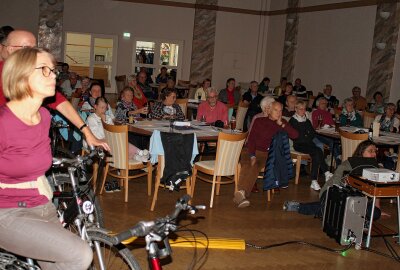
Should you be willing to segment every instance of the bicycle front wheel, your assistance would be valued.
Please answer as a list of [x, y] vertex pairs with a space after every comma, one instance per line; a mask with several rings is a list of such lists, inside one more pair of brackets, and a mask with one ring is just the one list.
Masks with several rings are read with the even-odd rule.
[[121, 244], [117, 245], [113, 245], [110, 237], [107, 230], [95, 228], [90, 228], [87, 230], [88, 240], [89, 240], [93, 250], [93, 261], [90, 270], [96, 270], [100, 269], [105, 270], [141, 270], [140, 266], [131, 252], [125, 245]]

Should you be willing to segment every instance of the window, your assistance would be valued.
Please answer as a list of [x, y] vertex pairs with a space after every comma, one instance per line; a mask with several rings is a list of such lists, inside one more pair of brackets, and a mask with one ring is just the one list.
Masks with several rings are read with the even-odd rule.
[[75, 72], [81, 76], [86, 76], [103, 82], [107, 93], [114, 93], [116, 88], [114, 79], [116, 70], [117, 50], [117, 37], [110, 35], [87, 34], [81, 33], [66, 33], [64, 61], [69, 64], [71, 72]]
[[138, 38], [134, 40], [134, 48], [133, 71], [135, 74], [139, 72], [141, 67], [145, 67], [147, 70], [147, 74], [151, 76], [154, 82], [155, 78], [160, 72], [161, 67], [164, 66], [167, 68], [169, 74], [177, 79], [181, 77], [181, 63], [183, 47], [183, 41], [176, 41], [158, 40], [147, 38]]

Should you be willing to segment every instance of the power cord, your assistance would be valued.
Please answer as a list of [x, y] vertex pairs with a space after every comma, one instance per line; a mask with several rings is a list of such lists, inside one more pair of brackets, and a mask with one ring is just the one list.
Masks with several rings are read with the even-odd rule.
[[349, 248], [350, 250], [351, 246], [356, 242], [353, 240], [343, 249], [337, 250], [339, 249], [334, 249], [328, 248], [324, 246], [316, 244], [303, 241], [289, 241], [275, 244], [263, 246], [259, 246], [254, 244], [248, 243], [246, 241], [246, 246], [252, 248], [258, 249], [261, 250], [265, 250], [273, 248], [291, 244], [297, 244], [315, 247], [318, 248], [331, 252], [337, 253], [341, 253], [346, 252]]

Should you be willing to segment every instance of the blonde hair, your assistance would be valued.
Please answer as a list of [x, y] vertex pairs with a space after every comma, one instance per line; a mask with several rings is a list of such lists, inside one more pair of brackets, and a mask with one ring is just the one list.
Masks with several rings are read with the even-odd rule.
[[302, 100], [300, 100], [296, 102], [295, 108], [298, 109], [300, 107], [306, 107], [306, 103]]
[[40, 53], [45, 53], [49, 55], [55, 65], [55, 60], [53, 56], [45, 50], [41, 48], [25, 48], [12, 53], [8, 58], [4, 65], [2, 75], [3, 90], [4, 94], [8, 99], [13, 100], [20, 100], [29, 96], [32, 97], [32, 92], [29, 85], [29, 79], [30, 75], [34, 72], [36, 67], [37, 55]]

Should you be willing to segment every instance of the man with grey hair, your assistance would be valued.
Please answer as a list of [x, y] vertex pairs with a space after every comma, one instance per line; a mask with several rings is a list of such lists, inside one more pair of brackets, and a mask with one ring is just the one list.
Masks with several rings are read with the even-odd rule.
[[[107, 150], [111, 150], [110, 149], [107, 143], [96, 138], [73, 107], [69, 101], [58, 92], [56, 92], [55, 97], [55, 101], [51, 102], [47, 102], [47, 106], [58, 111], [62, 114], [84, 134], [87, 142], [89, 145], [100, 146], [104, 147]], [[27, 47], [37, 47], [36, 37], [30, 32], [23, 30], [15, 30], [10, 32], [8, 36], [2, 43], [3, 48], [1, 52], [3, 59], [7, 59], [9, 55], [18, 50]], [[0, 76], [0, 106], [6, 103], [7, 101], [4, 96], [1, 78]], [[0, 74], [2, 73], [4, 62], [0, 60]]]
[[223, 122], [226, 126], [228, 123], [228, 110], [226, 105], [218, 100], [218, 96], [217, 91], [213, 88], [209, 88], [206, 93], [206, 100], [201, 103], [198, 108], [197, 119], [199, 121], [204, 121], [208, 123], [214, 123], [219, 120]]
[[71, 97], [75, 92], [75, 91], [79, 91], [79, 93], [82, 89], [82, 85], [80, 80], [78, 80], [78, 75], [74, 72], [70, 72], [69, 75], [69, 79], [64, 81], [61, 85], [61, 88], [63, 92], [67, 97]]

